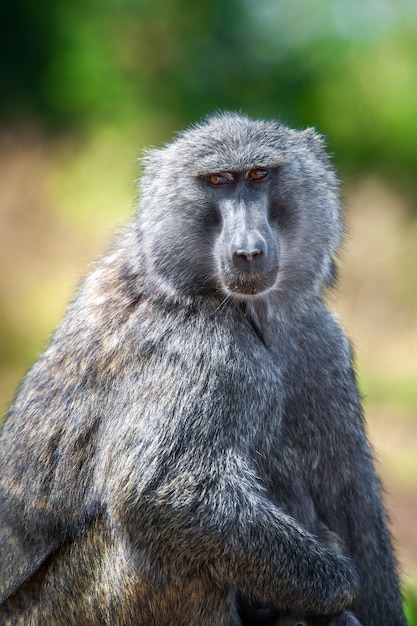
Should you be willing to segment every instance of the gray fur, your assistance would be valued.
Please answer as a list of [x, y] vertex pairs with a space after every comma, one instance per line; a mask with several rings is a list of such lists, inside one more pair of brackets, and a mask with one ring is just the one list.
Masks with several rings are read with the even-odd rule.
[[[243, 626], [354, 626], [361, 626], [359, 622], [351, 612], [345, 610], [331, 617], [327, 616], [308, 616], [297, 614], [292, 611], [280, 611], [270, 607], [262, 606], [258, 601], [254, 601], [245, 597], [238, 593], [237, 597], [239, 613]], [[318, 519], [314, 519], [314, 508], [311, 503], [308, 507], [308, 497], [306, 497], [304, 503], [311, 516], [308, 525], [314, 528], [314, 532], [321, 542], [335, 550], [338, 554], [343, 554], [346, 549], [340, 538]]]
[[[349, 344], [336, 319], [323, 305], [323, 291], [332, 282], [334, 261], [342, 233], [337, 182], [319, 136], [312, 130], [294, 131], [274, 121], [254, 121], [238, 114], [217, 115], [179, 135], [170, 145], [146, 155], [139, 215], [87, 278], [51, 342], [27, 376], [8, 415], [0, 442], [0, 603], [0, 624], [167, 626], [237, 626], [240, 622], [235, 594], [256, 599], [262, 606], [299, 615], [333, 616], [349, 608], [365, 626], [405, 625], [380, 490], [364, 428]], [[339, 554], [316, 534], [317, 519], [341, 539], [347, 556]], [[223, 188], [211, 187], [206, 176], [223, 171], [235, 173], [236, 182]], [[247, 181], [244, 174], [254, 168], [271, 168], [270, 177], [260, 182]], [[246, 246], [256, 248], [260, 240], [265, 249], [252, 265], [252, 255], [236, 258]]]

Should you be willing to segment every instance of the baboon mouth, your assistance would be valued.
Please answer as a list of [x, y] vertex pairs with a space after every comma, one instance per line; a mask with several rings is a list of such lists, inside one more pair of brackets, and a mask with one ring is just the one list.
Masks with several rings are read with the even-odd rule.
[[254, 296], [260, 294], [270, 288], [275, 283], [276, 273], [266, 275], [254, 273], [250, 274], [242, 274], [234, 275], [232, 279], [225, 281], [225, 287], [232, 295], [239, 296], [239, 295], [246, 296]]

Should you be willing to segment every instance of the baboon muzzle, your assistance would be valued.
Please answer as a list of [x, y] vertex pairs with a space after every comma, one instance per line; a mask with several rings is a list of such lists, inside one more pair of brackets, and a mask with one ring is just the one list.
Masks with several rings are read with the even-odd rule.
[[263, 271], [267, 256], [267, 244], [261, 235], [257, 231], [252, 231], [244, 234], [240, 238], [233, 241], [231, 245], [232, 255], [232, 263], [239, 272], [248, 273]]
[[227, 289], [235, 295], [257, 295], [274, 285], [278, 270], [278, 249], [268, 221], [267, 203], [265, 198], [256, 198], [257, 200], [229, 199], [222, 205], [222, 211], [224, 218], [221, 238], [223, 243], [222, 248], [221, 279]]

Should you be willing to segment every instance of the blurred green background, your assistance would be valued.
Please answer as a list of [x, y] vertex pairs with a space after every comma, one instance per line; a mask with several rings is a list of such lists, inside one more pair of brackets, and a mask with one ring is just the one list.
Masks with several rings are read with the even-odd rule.
[[253, 115], [278, 118], [300, 129], [311, 124], [324, 133], [342, 179], [349, 234], [341, 259], [341, 283], [332, 303], [354, 341], [370, 434], [379, 460], [405, 587], [417, 581], [417, 32], [417, 4], [415, 0], [218, 0], [44, 0], [3, 0], [0, 11], [0, 408], [4, 413], [25, 370], [36, 358], [63, 312], [80, 277], [105, 248], [114, 231], [133, 213], [140, 148], [169, 140], [174, 132], [217, 109], [239, 109]]

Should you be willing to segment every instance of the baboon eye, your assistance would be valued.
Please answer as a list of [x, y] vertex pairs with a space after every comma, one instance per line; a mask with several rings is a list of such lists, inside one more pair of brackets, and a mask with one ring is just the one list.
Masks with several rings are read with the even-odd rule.
[[250, 170], [247, 175], [247, 178], [251, 180], [256, 181], [263, 179], [264, 179], [268, 176], [269, 172], [269, 170], [261, 168], [257, 168]]
[[209, 174], [208, 180], [210, 184], [215, 186], [220, 185], [229, 184], [233, 182], [234, 182], [234, 176], [229, 172], [220, 172], [218, 173], [214, 173], [210, 175]]

